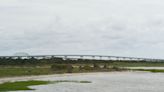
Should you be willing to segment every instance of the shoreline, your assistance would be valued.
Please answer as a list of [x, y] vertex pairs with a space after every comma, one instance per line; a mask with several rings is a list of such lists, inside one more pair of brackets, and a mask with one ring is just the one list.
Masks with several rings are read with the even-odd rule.
[[147, 73], [149, 72], [141, 71], [116, 71], [114, 72], [95, 72], [81, 73], [72, 73], [58, 74], [43, 75], [38, 75], [26, 76], [22, 76], [10, 77], [6, 77], [0, 78], [0, 84], [5, 82], [9, 82], [22, 81], [35, 80], [39, 80], [43, 78], [56, 77], [72, 76], [89, 75], [104, 74], [108, 74], [121, 73], [131, 73], [135, 72], [142, 73]]

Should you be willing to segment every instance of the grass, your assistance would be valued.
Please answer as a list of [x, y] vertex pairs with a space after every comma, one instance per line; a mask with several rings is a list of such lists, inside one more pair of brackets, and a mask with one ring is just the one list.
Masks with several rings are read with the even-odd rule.
[[130, 70], [139, 71], [146, 71], [154, 73], [164, 73], [164, 69], [132, 69]]
[[43, 85], [53, 83], [69, 82], [78, 83], [92, 83], [89, 81], [81, 81], [67, 80], [60, 80], [49, 82], [51, 81], [41, 81], [32, 80], [28, 81], [24, 81], [12, 82], [8, 82], [1, 84], [0, 85], [0, 92], [9, 91], [14, 91], [29, 90], [36, 90], [34, 89], [29, 88], [29, 86], [39, 85]]
[[53, 82], [57, 83], [66, 82], [67, 82], [80, 83], [92, 83], [89, 81], [82, 81], [70, 80], [58, 80]]
[[[42, 75], [55, 74], [59, 74], [68, 73], [67, 70], [63, 70], [55, 71], [50, 68], [50, 66], [48, 67], [42, 67], [44, 66], [36, 67], [23, 67], [19, 66], [15, 67], [11, 66], [2, 66], [4, 67], [0, 67], [0, 77], [10, 77], [23, 76], [38, 75]], [[79, 69], [78, 67], [74, 67], [74, 70], [73, 68], [72, 73], [76, 73], [89, 72], [98, 72], [109, 71], [111, 70], [96, 69], [88, 70], [82, 69], [84, 70], [79, 70]]]
[[[7, 77], [22, 76], [39, 75], [44, 75], [60, 73], [60, 74], [65, 73], [67, 73], [67, 70], [54, 71], [50, 68], [52, 64], [48, 64], [44, 65], [36, 65], [32, 66], [28, 65], [27, 67], [27, 65], [21, 66], [11, 66], [3, 65], [5, 66], [0, 66], [0, 77]], [[113, 65], [115, 67], [164, 67], [164, 62], [155, 62], [157, 63], [153, 62], [128, 62], [118, 61], [116, 62], [98, 63], [99, 66], [103, 66], [105, 64], [110, 65], [108, 66], [112, 68], [110, 69], [95, 69], [87, 70], [85, 69], [79, 70], [79, 68], [77, 67], [81, 66], [90, 65], [88, 66], [93, 66], [93, 63], [83, 64], [72, 64], [73, 67], [74, 65], [74, 70], [73, 68], [72, 73], [90, 72], [108, 72], [113, 71], [124, 70], [126, 69], [113, 69]], [[162, 70], [150, 70], [153, 72], [162, 72]]]
[[26, 81], [12, 82], [8, 82], [1, 84], [0, 85], [0, 90], [1, 92], [8, 91], [13, 91], [26, 90], [35, 90], [30, 88], [27, 86], [41, 85], [48, 84], [52, 82], [46, 81], [36, 81], [32, 80], [30, 81]]
[[109, 63], [110, 66], [123, 67], [164, 67], [164, 62], [113, 62]]
[[92, 83], [89, 81], [78, 81], [81, 83]]
[[23, 76], [27, 75], [25, 76], [30, 75], [42, 75], [53, 74], [54, 72], [50, 70], [52, 69], [49, 68], [43, 68], [45, 67], [41, 68], [35, 68], [37, 67], [30, 68], [26, 67], [26, 68], [21, 67], [13, 68], [15, 67], [11, 67], [3, 68], [5, 67], [0, 67], [0, 77], [8, 77], [13, 76], [11, 77], [18, 76]]

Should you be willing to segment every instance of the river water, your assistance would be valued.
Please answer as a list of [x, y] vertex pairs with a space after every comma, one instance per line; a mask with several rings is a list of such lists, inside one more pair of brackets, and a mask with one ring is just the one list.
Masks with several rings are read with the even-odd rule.
[[22, 92], [164, 92], [164, 74], [160, 73], [139, 72], [111, 72], [109, 73], [92, 73], [78, 74], [74, 74], [66, 75], [46, 77], [42, 78], [38, 78], [38, 80], [48, 80], [52, 81], [57, 80], [71, 80], [86, 81], [90, 81], [93, 83], [73, 83], [69, 82], [65, 83], [52, 84], [37, 86], [32, 86], [31, 88], [37, 89], [34, 91], [19, 91]]

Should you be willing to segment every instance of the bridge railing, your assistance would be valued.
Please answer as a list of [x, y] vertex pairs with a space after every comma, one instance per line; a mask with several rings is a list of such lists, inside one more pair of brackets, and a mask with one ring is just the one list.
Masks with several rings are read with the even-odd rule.
[[147, 58], [130, 57], [116, 56], [99, 55], [33, 55], [29, 56], [0, 56], [0, 58], [6, 58], [19, 59], [17, 58], [22, 59], [29, 59], [33, 58], [38, 59], [48, 59], [55, 58], [70, 59], [84, 59], [99, 60], [121, 60], [119, 61], [123, 60], [136, 61], [144, 61], [155, 62], [164, 61], [163, 59], [159, 59]]

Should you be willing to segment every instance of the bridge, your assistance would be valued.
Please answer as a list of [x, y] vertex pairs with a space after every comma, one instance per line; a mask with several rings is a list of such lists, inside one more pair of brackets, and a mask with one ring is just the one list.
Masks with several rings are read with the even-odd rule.
[[146, 61], [157, 62], [164, 61], [164, 59], [159, 59], [149, 58], [145, 58], [131, 57], [116, 56], [101, 55], [31, 55], [27, 56], [0, 56], [0, 58], [6, 58], [19, 59], [17, 58], [22, 59], [28, 59], [32, 58], [39, 59], [46, 59], [57, 58], [61, 58], [65, 60], [69, 59], [76, 60], [81, 59], [86, 60], [84, 59], [95, 60], [122, 60], [122, 61], [124, 60], [129, 61], [127, 60], [132, 61]]

